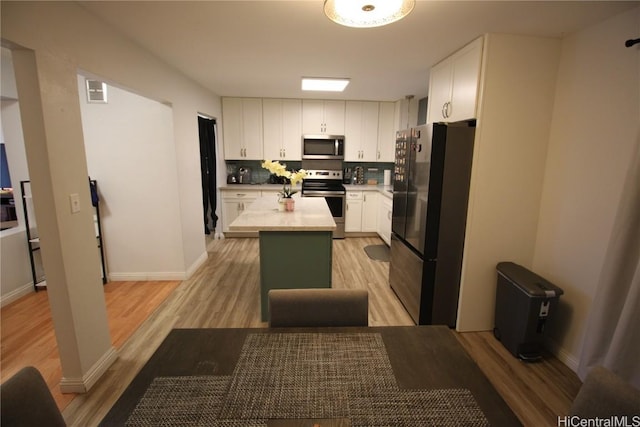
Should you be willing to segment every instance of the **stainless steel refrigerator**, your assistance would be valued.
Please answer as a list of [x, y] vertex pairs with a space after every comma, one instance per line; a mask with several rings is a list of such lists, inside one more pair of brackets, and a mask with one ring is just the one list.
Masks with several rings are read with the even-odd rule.
[[413, 319], [418, 324], [443, 324], [454, 328], [456, 323], [461, 269], [464, 243], [475, 130], [475, 121], [449, 124], [432, 124], [398, 132], [396, 137], [393, 191], [393, 204], [390, 271], [389, 276], [391, 286]]

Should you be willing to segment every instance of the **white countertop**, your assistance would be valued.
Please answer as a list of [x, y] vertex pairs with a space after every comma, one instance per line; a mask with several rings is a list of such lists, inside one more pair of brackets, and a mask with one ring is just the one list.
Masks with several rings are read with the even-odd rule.
[[390, 198], [394, 197], [392, 195], [393, 187], [392, 185], [386, 186], [381, 184], [373, 185], [364, 184], [360, 185], [348, 184], [343, 185], [347, 191], [376, 191], [386, 197]]
[[[282, 190], [282, 184], [223, 184], [218, 188], [222, 191], [248, 191], [252, 190], [257, 191], [278, 191]], [[388, 198], [392, 198], [393, 185], [386, 186], [381, 184], [375, 185], [364, 185], [344, 184], [346, 191], [377, 191]], [[296, 186], [296, 190], [300, 191], [301, 187], [300, 185]]]
[[291, 212], [282, 212], [278, 210], [278, 202], [275, 196], [271, 195], [258, 198], [235, 219], [229, 226], [229, 230], [235, 232], [278, 231], [333, 231], [336, 227], [334, 219], [324, 198], [318, 198], [314, 197], [295, 199], [295, 210]]
[[[218, 188], [223, 191], [241, 191], [258, 190], [256, 191], [265, 190], [271, 190], [278, 191], [282, 190], [283, 184], [223, 184]], [[299, 191], [302, 185], [298, 184], [295, 189]]]

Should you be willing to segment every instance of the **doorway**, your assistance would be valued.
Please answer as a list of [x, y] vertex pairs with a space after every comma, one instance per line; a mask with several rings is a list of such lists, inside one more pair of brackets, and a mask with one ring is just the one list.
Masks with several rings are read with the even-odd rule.
[[216, 120], [212, 118], [199, 114], [198, 118], [200, 149], [201, 176], [203, 208], [204, 232], [208, 235], [215, 231], [217, 224], [218, 218], [216, 214], [217, 205], [216, 186], [216, 154], [215, 150], [216, 142]]

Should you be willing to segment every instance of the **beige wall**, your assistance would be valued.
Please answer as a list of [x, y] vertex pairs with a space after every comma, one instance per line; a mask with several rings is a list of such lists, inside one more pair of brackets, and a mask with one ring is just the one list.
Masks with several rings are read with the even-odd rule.
[[530, 268], [533, 258], [539, 205], [541, 196], [560, 45], [558, 39], [498, 34], [488, 34], [485, 38], [481, 91], [478, 109], [473, 161], [457, 323], [457, 331], [491, 330], [494, 326], [496, 275], [496, 265], [503, 261], [511, 261]]
[[625, 48], [624, 40], [637, 36], [640, 29], [640, 8], [636, 8], [565, 38], [562, 43], [562, 52], [558, 77], [533, 267], [535, 271], [562, 288], [566, 292], [560, 299], [561, 304], [554, 322], [548, 330], [557, 345], [560, 356], [572, 368], [576, 369], [588, 314], [601, 271], [632, 150], [640, 135], [639, 83], [640, 79], [640, 54], [638, 48]]

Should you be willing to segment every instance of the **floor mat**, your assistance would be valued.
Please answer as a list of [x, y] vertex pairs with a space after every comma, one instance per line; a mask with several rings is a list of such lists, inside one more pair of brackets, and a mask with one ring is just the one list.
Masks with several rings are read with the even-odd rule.
[[389, 247], [384, 244], [378, 245], [371, 245], [364, 247], [364, 250], [370, 259], [377, 260], [375, 261], [389, 262], [390, 256], [390, 251]]

